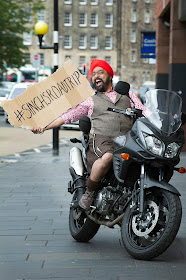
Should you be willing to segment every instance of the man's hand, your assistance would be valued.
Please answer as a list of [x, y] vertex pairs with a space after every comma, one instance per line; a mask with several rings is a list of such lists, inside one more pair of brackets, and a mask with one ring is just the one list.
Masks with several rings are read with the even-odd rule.
[[35, 134], [43, 134], [45, 130], [46, 129], [42, 128], [38, 127], [39, 128], [32, 128], [31, 131]]
[[43, 134], [45, 130], [47, 130], [59, 127], [64, 124], [64, 118], [63, 120], [62, 116], [59, 117], [51, 123], [44, 128], [39, 127], [35, 128], [32, 128], [31, 131], [35, 134]]

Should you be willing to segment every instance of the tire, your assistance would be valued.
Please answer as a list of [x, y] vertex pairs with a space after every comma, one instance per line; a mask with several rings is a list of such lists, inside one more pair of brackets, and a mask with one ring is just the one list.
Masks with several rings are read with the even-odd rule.
[[[69, 229], [72, 236], [76, 241], [81, 242], [87, 242], [93, 238], [96, 234], [99, 229], [100, 225], [96, 223], [88, 218], [83, 210], [79, 207], [75, 208], [70, 208], [69, 219]], [[76, 201], [79, 196], [76, 192], [73, 197], [73, 202]]]
[[173, 193], [157, 188], [146, 190], [145, 199], [146, 203], [145, 208], [145, 214], [144, 219], [140, 218], [136, 210], [128, 205], [128, 206], [124, 215], [121, 228], [121, 233], [122, 241], [127, 252], [132, 256], [137, 259], [144, 260], [150, 260], [160, 255], [168, 248], [175, 238], [180, 226], [182, 213], [182, 209], [181, 202], [179, 196]]

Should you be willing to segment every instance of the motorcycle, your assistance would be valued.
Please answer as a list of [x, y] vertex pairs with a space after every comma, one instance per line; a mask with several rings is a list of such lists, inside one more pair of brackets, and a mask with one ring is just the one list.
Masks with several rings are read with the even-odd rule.
[[70, 167], [69, 169], [72, 179], [69, 183], [68, 190], [74, 196], [70, 205], [69, 222], [69, 227], [71, 235], [76, 241], [83, 242], [87, 242], [95, 236], [101, 225], [113, 228], [116, 224], [120, 226], [122, 242], [126, 250], [132, 257], [142, 260], [150, 260], [162, 254], [171, 244], [175, 238], [180, 226], [182, 214], [182, 208], [179, 191], [169, 182], [175, 170], [185, 174], [185, 168], [180, 168], [176, 167], [180, 160], [180, 154], [184, 141], [184, 135], [181, 127], [181, 115], [182, 99], [177, 93], [166, 90], [156, 90], [151, 90], [146, 93], [146, 117], [142, 117], [141, 110], [135, 108], [124, 110], [123, 111], [116, 108], [107, 108], [114, 113], [123, 114], [133, 119], [133, 125], [131, 130], [127, 134], [116, 137], [114, 141], [115, 149], [113, 156], [113, 167], [103, 179], [101, 183], [102, 188], [97, 192], [93, 203], [90, 210], [86, 211], [80, 208], [78, 203], [85, 190], [86, 181], [89, 175], [86, 166], [86, 150], [89, 139], [90, 123], [88, 118], [84, 117], [80, 122], [80, 129], [83, 133], [82, 139], [70, 139], [74, 143], [81, 143], [82, 148], [74, 147], [70, 150]]

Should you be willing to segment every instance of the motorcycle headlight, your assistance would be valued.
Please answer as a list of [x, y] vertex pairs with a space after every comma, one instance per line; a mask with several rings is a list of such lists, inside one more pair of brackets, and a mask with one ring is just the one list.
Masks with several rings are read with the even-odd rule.
[[176, 156], [180, 147], [177, 143], [173, 142], [174, 143], [170, 143], [167, 147], [165, 153], [165, 157], [168, 158], [172, 158]]
[[163, 156], [163, 149], [164, 147], [163, 142], [156, 138], [157, 137], [151, 136], [146, 136], [145, 139], [147, 149], [152, 153], [159, 156]]

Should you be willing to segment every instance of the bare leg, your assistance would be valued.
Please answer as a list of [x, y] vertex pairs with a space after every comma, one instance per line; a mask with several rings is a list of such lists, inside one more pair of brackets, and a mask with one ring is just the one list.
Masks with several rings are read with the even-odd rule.
[[103, 156], [95, 161], [92, 167], [91, 173], [89, 179], [88, 177], [87, 186], [87, 190], [83, 195], [79, 202], [79, 206], [84, 209], [87, 210], [89, 209], [94, 199], [95, 193], [100, 187], [100, 183], [101, 179], [105, 176], [111, 166], [113, 157], [113, 154], [111, 153], [105, 153]]
[[95, 182], [100, 182], [100, 181], [106, 174], [110, 168], [112, 163], [113, 155], [112, 153], [105, 153], [102, 157], [96, 160], [93, 165], [92, 168], [90, 176], [90, 179]]

